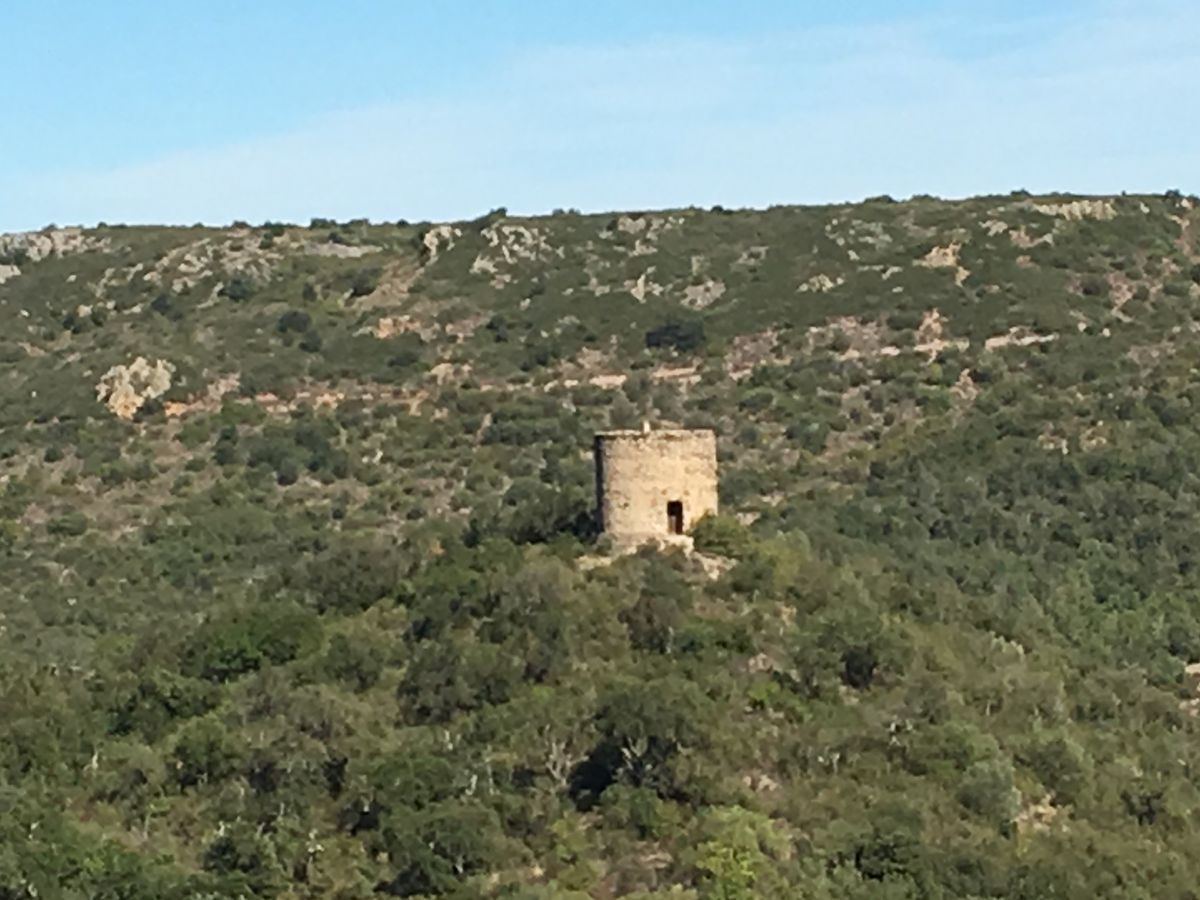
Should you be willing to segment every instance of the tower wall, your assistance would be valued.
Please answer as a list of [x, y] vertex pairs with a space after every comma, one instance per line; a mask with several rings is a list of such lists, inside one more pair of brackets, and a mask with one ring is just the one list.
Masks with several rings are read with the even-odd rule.
[[595, 442], [598, 512], [602, 531], [619, 539], [647, 540], [653, 538], [670, 538], [689, 529], [702, 517], [717, 510], [717, 467], [715, 434], [708, 430], [665, 430], [661, 431], [614, 431], [597, 434]]

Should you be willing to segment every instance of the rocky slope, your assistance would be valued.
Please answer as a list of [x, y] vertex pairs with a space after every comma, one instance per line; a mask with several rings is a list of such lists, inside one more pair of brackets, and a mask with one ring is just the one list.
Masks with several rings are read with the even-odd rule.
[[[1189, 897], [1197, 876], [1196, 701], [1184, 668], [1200, 659], [1196, 588], [1200, 293], [1200, 209], [1181, 195], [1091, 198], [1015, 195], [950, 202], [929, 198], [822, 207], [509, 217], [501, 209], [472, 222], [66, 229], [0, 237], [0, 692], [8, 735], [0, 754], [0, 895], [85, 896], [614, 896], [1023, 897]], [[718, 430], [723, 516], [697, 534], [701, 558], [649, 552], [612, 562], [590, 531], [592, 431], [643, 422]]]

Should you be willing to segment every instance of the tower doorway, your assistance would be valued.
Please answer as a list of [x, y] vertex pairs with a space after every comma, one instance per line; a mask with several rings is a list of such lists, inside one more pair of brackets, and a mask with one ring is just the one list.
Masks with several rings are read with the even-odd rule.
[[674, 500], [667, 503], [668, 534], [682, 535], [684, 532], [684, 523], [683, 506], [682, 501]]

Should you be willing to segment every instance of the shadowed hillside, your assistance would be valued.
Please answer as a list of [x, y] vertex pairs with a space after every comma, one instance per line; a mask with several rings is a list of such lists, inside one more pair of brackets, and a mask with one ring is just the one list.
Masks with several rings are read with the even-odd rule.
[[[0, 896], [369, 898], [376, 895], [540, 898], [1195, 898], [1200, 870], [1200, 650], [1200, 212], [1193, 198], [1168, 196], [874, 199], [855, 205], [516, 218], [499, 210], [472, 222], [168, 228], [108, 226], [0, 236]], [[593, 528], [592, 432], [642, 424], [717, 430], [722, 514], [696, 528], [697, 555], [647, 550], [613, 559]]]

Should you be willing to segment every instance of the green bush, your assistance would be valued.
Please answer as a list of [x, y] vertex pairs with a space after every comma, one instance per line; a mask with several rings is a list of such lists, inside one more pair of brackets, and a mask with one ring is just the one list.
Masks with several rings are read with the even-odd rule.
[[89, 521], [86, 515], [80, 511], [73, 511], [51, 519], [46, 525], [47, 533], [53, 536], [74, 537], [84, 534], [88, 530]]
[[220, 291], [221, 295], [235, 302], [243, 302], [248, 300], [256, 294], [257, 287], [253, 280], [247, 276], [241, 275], [234, 275], [223, 285]]
[[175, 776], [180, 786], [185, 788], [203, 785], [226, 778], [238, 769], [242, 761], [242, 752], [235, 738], [221, 722], [211, 717], [190, 721], [181, 728], [173, 743], [172, 755], [175, 763]]
[[251, 605], [235, 607], [215, 613], [192, 637], [185, 655], [185, 669], [189, 674], [213, 681], [226, 681], [264, 666], [283, 663], [314, 650], [320, 638], [320, 625], [313, 614], [293, 604], [282, 602], [266, 602]]
[[749, 552], [753, 540], [748, 529], [733, 516], [719, 515], [707, 515], [695, 524], [691, 532], [697, 550], [740, 559]]
[[356, 298], [366, 296], [372, 293], [377, 289], [381, 273], [378, 268], [359, 269], [351, 278], [349, 290], [351, 296]]
[[647, 330], [644, 337], [646, 347], [652, 349], [663, 348], [686, 354], [700, 352], [705, 346], [707, 341], [703, 319], [696, 317], [670, 317], [660, 324]]

